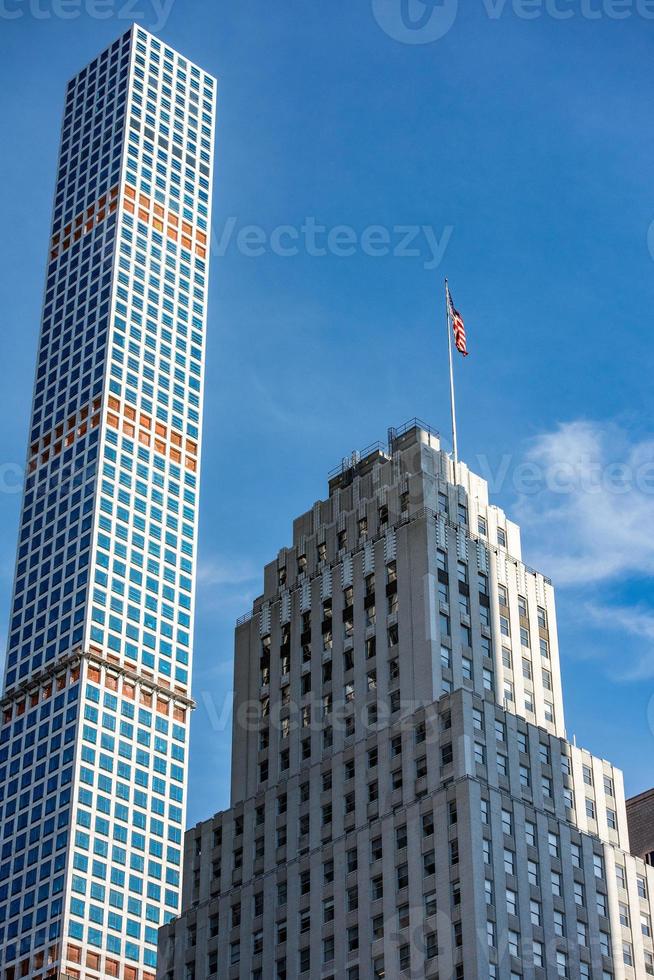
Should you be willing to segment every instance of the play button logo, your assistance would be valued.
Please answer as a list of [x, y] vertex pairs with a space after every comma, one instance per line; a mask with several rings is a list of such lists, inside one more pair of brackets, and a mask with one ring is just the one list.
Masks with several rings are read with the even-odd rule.
[[427, 44], [435, 42], [447, 34], [455, 22], [458, 11], [458, 0], [372, 0], [373, 13], [377, 22], [387, 35], [397, 41], [407, 44]]

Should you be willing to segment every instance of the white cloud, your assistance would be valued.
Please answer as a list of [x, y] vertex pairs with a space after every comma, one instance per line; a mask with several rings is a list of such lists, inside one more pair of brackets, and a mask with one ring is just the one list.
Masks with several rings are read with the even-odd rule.
[[558, 585], [586, 585], [614, 580], [621, 576], [654, 574], [654, 473], [654, 442], [650, 440], [630, 442], [624, 430], [613, 424], [604, 425], [587, 420], [560, 424], [555, 431], [538, 437], [527, 452], [525, 463], [533, 474], [536, 491], [518, 496], [517, 515], [524, 527], [531, 562], [551, 576]]
[[642, 579], [654, 576], [654, 440], [634, 438], [619, 424], [579, 420], [560, 424], [554, 431], [540, 435], [532, 442], [521, 464], [513, 471], [514, 487], [519, 487], [522, 477], [529, 477], [516, 496], [515, 514], [522, 527], [527, 560], [552, 578], [561, 595], [560, 616], [575, 637], [574, 656], [600, 661], [609, 675], [621, 682], [635, 682], [654, 677], [654, 609], [640, 601], [624, 601], [633, 585], [642, 595]]

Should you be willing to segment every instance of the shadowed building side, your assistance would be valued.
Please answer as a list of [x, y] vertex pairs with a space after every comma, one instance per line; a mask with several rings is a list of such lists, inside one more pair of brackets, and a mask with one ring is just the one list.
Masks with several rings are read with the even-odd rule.
[[654, 788], [626, 801], [630, 844], [632, 853], [645, 861], [650, 865], [654, 867]]

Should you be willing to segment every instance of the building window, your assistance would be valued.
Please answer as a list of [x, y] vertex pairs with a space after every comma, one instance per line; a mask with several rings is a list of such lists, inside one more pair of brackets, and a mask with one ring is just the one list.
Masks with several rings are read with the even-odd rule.
[[557, 936], [565, 937], [566, 933], [565, 920], [564, 914], [560, 911], [555, 909], [553, 913], [554, 925], [554, 931]]
[[334, 941], [334, 936], [324, 938], [323, 943], [323, 963], [327, 964], [333, 961], [334, 957], [334, 950], [335, 946]]
[[535, 886], [539, 886], [539, 871], [538, 864], [532, 860], [528, 860], [527, 864], [528, 878], [530, 884]]
[[489, 948], [495, 948], [496, 944], [496, 936], [495, 923], [489, 920], [487, 923], [487, 940]]

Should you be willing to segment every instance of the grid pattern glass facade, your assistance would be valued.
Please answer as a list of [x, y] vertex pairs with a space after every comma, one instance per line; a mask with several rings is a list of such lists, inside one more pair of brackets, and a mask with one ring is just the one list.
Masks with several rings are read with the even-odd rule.
[[214, 79], [136, 25], [74, 78], [67, 87], [55, 197], [12, 606], [0, 733], [0, 977], [41, 977], [59, 971], [73, 978], [108, 976], [137, 980], [154, 976], [158, 927], [179, 910], [189, 722], [208, 256], [216, 87]]

